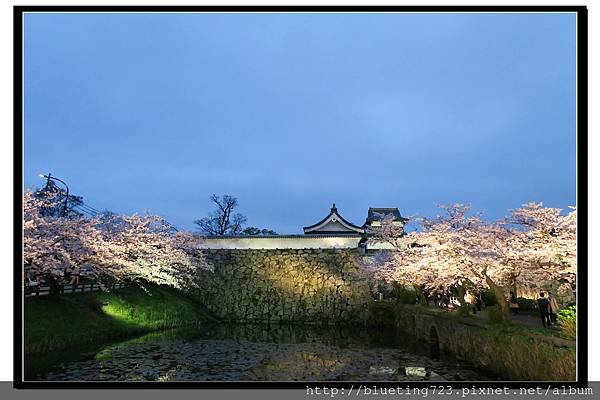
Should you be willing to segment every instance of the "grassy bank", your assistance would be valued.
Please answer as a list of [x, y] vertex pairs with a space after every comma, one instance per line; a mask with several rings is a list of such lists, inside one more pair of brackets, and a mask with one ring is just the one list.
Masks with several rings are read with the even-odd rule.
[[33, 353], [46, 352], [129, 336], [164, 328], [197, 324], [214, 320], [200, 305], [170, 288], [149, 285], [146, 290], [136, 287], [130, 287], [110, 292], [98, 292], [64, 295], [53, 297], [35, 297], [26, 299], [24, 308], [25, 320], [24, 334], [25, 346], [25, 353]]

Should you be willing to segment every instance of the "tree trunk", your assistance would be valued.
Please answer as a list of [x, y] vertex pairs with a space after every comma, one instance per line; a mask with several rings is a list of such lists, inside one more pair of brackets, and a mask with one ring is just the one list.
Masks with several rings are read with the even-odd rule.
[[428, 303], [423, 290], [422, 286], [418, 285], [413, 285], [414, 290], [415, 288], [416, 295], [418, 299], [420, 304], [424, 305], [428, 305]]
[[396, 282], [393, 282], [392, 284], [393, 292], [393, 296], [397, 299], [399, 299], [402, 292], [403, 286]]
[[508, 318], [510, 311], [507, 299], [506, 299], [503, 287], [498, 285], [488, 276], [484, 274], [486, 282], [490, 288], [493, 292], [496, 298], [503, 316]]
[[458, 284], [456, 285], [458, 293], [457, 296], [461, 306], [466, 304], [465, 298], [464, 298], [466, 294], [466, 290], [464, 286], [460, 284]]

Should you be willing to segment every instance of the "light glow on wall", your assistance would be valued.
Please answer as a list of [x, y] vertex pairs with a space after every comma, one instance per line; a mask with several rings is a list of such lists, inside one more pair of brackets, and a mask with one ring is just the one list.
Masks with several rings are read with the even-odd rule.
[[303, 236], [291, 237], [287, 236], [279, 237], [275, 236], [273, 237], [238, 237], [216, 238], [205, 238], [199, 239], [198, 246], [199, 249], [330, 249], [334, 248], [341, 249], [349, 249], [358, 248], [359, 236], [343, 236], [319, 237]]

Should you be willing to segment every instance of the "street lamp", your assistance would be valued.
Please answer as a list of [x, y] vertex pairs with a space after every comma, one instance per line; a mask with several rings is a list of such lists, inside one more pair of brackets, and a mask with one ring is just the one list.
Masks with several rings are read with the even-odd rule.
[[41, 174], [38, 175], [42, 178], [43, 178], [47, 179], [47, 186], [50, 180], [52, 180], [60, 182], [66, 187], [66, 195], [63, 208], [62, 217], [66, 216], [69, 193], [69, 188], [67, 184], [62, 180], [58, 178], [54, 177], [51, 176], [51, 172], [47, 175]]

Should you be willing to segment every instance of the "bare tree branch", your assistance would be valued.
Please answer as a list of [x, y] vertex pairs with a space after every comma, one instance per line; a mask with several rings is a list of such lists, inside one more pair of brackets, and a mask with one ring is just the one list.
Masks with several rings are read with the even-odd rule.
[[201, 232], [210, 235], [220, 236], [227, 235], [236, 235], [241, 234], [243, 227], [247, 220], [246, 217], [239, 213], [232, 214], [238, 203], [237, 198], [230, 195], [219, 196], [214, 194], [209, 198], [216, 206], [216, 210], [212, 212], [206, 217], [194, 221]]

